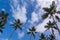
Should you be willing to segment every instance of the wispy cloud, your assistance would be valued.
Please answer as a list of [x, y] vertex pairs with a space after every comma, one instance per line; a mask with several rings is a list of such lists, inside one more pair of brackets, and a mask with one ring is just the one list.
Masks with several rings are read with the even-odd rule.
[[24, 37], [25, 33], [23, 31], [22, 33], [18, 33], [18, 38], [20, 39]]
[[46, 18], [43, 22], [37, 25], [36, 28], [37, 30], [35, 31], [42, 33], [46, 31], [48, 29], [44, 27], [46, 25], [48, 25], [46, 24], [50, 21], [54, 21], [52, 19]]
[[36, 0], [37, 2], [36, 8], [32, 13], [30, 22], [33, 24], [36, 22], [40, 22], [38, 21], [42, 19], [41, 17], [44, 13], [43, 9], [41, 8], [45, 7], [49, 7], [52, 2], [52, 0], [51, 1], [49, 0], [50, 1], [46, 0], [48, 1], [44, 0]]
[[0, 40], [9, 40], [5, 38], [4, 38], [0, 38]]
[[[26, 17], [26, 5], [24, 5], [20, 8], [19, 0], [13, 0], [11, 3], [13, 4], [11, 5], [12, 11], [13, 12], [13, 16], [15, 19], [20, 19], [22, 23], [23, 22], [23, 23], [26, 23], [27, 17]], [[38, 4], [37, 5], [36, 8], [37, 8], [41, 6], [41, 9], [40, 10], [38, 10], [39, 12], [36, 13], [34, 10], [31, 15], [31, 20], [29, 20], [32, 24], [36, 24], [34, 22], [38, 22], [41, 17], [42, 14], [45, 14], [43, 13], [44, 11], [43, 12], [41, 11], [43, 7], [50, 7], [50, 5], [52, 3], [53, 0], [48, 0], [48, 1], [44, 0], [41, 1], [41, 0], [36, 0]], [[49, 20], [51, 20], [52, 21], [52, 19], [49, 19], [49, 18], [45, 19], [42, 23], [40, 23], [36, 27], [38, 29], [36, 30], [37, 32], [41, 32], [41, 33], [44, 32], [47, 29], [43, 27], [46, 25], [47, 22], [49, 22]], [[24, 33], [18, 33], [19, 38], [22, 38], [24, 36]], [[57, 7], [57, 10], [60, 10], [59, 8], [60, 7], [60, 5], [58, 5], [59, 7]], [[34, 0], [33, 0], [34, 1]], [[40, 16], [39, 16], [40, 15]], [[40, 18], [39, 17], [40, 17]]]
[[[12, 16], [16, 19], [21, 19], [19, 20], [23, 23], [26, 23], [27, 18], [26, 15], [26, 5], [25, 4], [21, 7], [20, 8], [19, 0], [12, 0], [11, 2], [10, 0], [12, 12]], [[21, 32], [17, 32], [18, 37], [19, 39], [23, 37], [24, 36], [24, 32], [20, 33]], [[19, 30], [18, 29], [18, 31], [19, 31]]]
[[[38, 8], [39, 6], [41, 6], [41, 8], [43, 8], [43, 7], [50, 7], [51, 4], [52, 3], [52, 1], [55, 1], [57, 5], [57, 0], [49, 0], [47, 1], [47, 0], [37, 0], [37, 2], [38, 4], [37, 4], [36, 8]], [[43, 27], [46, 25], [46, 24], [49, 20], [52, 20], [52, 19], [49, 19], [49, 18], [45, 19], [43, 22], [37, 25], [37, 31], [39, 31], [39, 32], [44, 32], [47, 29]], [[37, 13], [40, 14], [40, 16], [43, 15], [44, 13], [43, 9], [38, 10], [41, 12]], [[59, 7], [60, 7], [60, 5], [58, 5], [57, 10], [60, 10]], [[54, 14], [59, 16], [59, 14]], [[42, 11], [41, 10], [42, 10]], [[43, 12], [42, 11], [43, 11]], [[43, 30], [42, 30], [43, 29]]]
[[[53, 21], [52, 20], [48, 18], [46, 19], [41, 23], [36, 26], [37, 30], [35, 30], [41, 33], [45, 32], [46, 28], [44, 28], [44, 27], [49, 20]], [[52, 2], [53, 1], [41, 1], [37, 0], [38, 4], [37, 7], [41, 6], [41, 8], [45, 7], [49, 7]], [[58, 31], [54, 29], [54, 32], [57, 40], [60, 40], [60, 37]], [[57, 11], [60, 11], [59, 7], [60, 9], [60, 3], [58, 2], [56, 1], [58, 0], [53, 0], [56, 2], [57, 6], [56, 10], [57, 8]], [[60, 27], [60, 22], [57, 22], [58, 27], [60, 28], [59, 25]], [[60, 17], [59, 14], [54, 14], [56, 15]], [[56, 18], [55, 20], [57, 21]], [[51, 33], [51, 30], [50, 31]]]
[[[53, 1], [48, 0], [50, 1], [42, 0], [36, 0], [37, 2], [36, 9], [32, 12], [31, 16], [31, 20], [29, 20], [30, 23], [34, 25], [35, 25], [35, 23], [40, 21], [41, 20], [42, 20], [41, 16], [45, 13], [44, 12], [42, 8], [45, 7], [49, 7], [52, 2]], [[37, 26], [37, 31], [42, 32], [43, 32], [47, 29], [43, 27], [46, 25], [47, 21], [49, 21], [49, 19], [44, 20], [41, 24], [40, 22]], [[42, 29], [43, 29], [43, 30], [42, 31]]]
[[37, 0], [38, 6], [41, 5], [41, 7], [49, 7], [50, 3], [51, 5], [52, 0], [47, 0], [49, 1], [45, 0]]
[[26, 14], [26, 7], [25, 6], [27, 5], [25, 5], [21, 7], [20, 8], [19, 0], [14, 0], [10, 3], [13, 4], [11, 6], [13, 14], [12, 14], [15, 19], [20, 19], [21, 21], [21, 22], [25, 23], [27, 19]]
[[36, 24], [34, 23], [39, 21], [39, 19], [38, 14], [34, 12], [32, 12], [31, 16], [31, 20], [28, 21], [32, 24]]

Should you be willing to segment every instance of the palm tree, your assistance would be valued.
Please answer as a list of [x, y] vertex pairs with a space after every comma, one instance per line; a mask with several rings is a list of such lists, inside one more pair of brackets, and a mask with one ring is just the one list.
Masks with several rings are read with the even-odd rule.
[[43, 33], [41, 33], [40, 38], [39, 40], [47, 40], [47, 39]]
[[48, 31], [51, 27], [52, 30], [52, 28], [57, 29], [57, 27], [56, 27], [54, 22], [49, 21], [47, 24], [46, 26], [45, 24], [45, 29], [46, 27]]
[[57, 24], [56, 23], [55, 19], [54, 20], [54, 15], [55, 15], [55, 17], [58, 21], [59, 22], [60, 22], [60, 18], [56, 15], [55, 14], [56, 14], [60, 13], [60, 11], [56, 11], [56, 7], [57, 7], [55, 3], [55, 0], [54, 2], [53, 0], [52, 5], [50, 5], [50, 8], [46, 7], [43, 8], [46, 13], [43, 15], [42, 16], [43, 19], [46, 19], [50, 14], [50, 18], [52, 18], [55, 25], [57, 29], [55, 30], [59, 30], [58, 31], [60, 35], [60, 29], [59, 29]]
[[18, 19], [16, 20], [10, 25], [13, 26], [14, 29], [8, 39], [9, 40], [10, 40], [11, 37], [15, 31], [16, 30], [19, 28], [21, 31], [22, 29], [21, 25], [22, 25], [21, 21]]
[[51, 34], [50, 36], [49, 34], [49, 39], [52, 40], [56, 40], [55, 37], [55, 35]]
[[29, 32], [27, 32], [27, 34], [31, 34], [30, 40], [31, 40], [32, 35], [35, 39], [35, 34], [37, 33], [34, 25], [33, 27], [29, 28]]
[[8, 16], [9, 14], [3, 11], [1, 11], [0, 14], [0, 32], [3, 33], [2, 29], [5, 27], [3, 27], [7, 22]]
[[14, 21], [11, 25], [12, 26], [14, 26], [14, 30], [17, 30], [18, 27], [21, 31], [22, 30], [21, 26], [22, 24], [20, 20], [18, 19]]
[[[51, 27], [52, 35], [50, 35], [50, 38], [51, 40], [55, 40], [55, 38], [52, 38], [52, 37], [55, 37], [55, 35], [54, 35], [54, 30], [53, 30], [53, 27], [54, 29], [57, 29], [57, 27], [55, 25], [54, 22], [51, 22], [51, 21], [48, 22], [47, 25], [44, 27], [47, 28], [48, 31]], [[51, 36], [53, 36], [51, 37]]]

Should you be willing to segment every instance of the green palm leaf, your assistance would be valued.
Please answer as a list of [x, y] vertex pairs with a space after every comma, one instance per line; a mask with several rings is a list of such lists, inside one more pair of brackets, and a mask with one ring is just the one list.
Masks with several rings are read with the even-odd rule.
[[43, 8], [43, 10], [49, 13], [50, 12], [50, 8], [45, 8], [47, 7]]
[[13, 26], [14, 26], [15, 31], [18, 27], [21, 31], [22, 30], [21, 26], [22, 24], [18, 18], [17, 20], [14, 21], [16, 22], [12, 22], [14, 23], [10, 25]]
[[40, 39], [38, 40], [47, 40], [44, 34], [42, 33], [41, 32]]
[[3, 11], [1, 11], [0, 14], [0, 32], [3, 33], [2, 28], [3, 30], [4, 26], [7, 22], [8, 16], [9, 14]]
[[58, 13], [60, 14], [60, 11], [55, 12]]
[[42, 15], [42, 19], [46, 19], [48, 17], [49, 13], [44, 13], [46, 14]]
[[51, 34], [50, 36], [50, 40], [55, 40], [55, 36]]
[[44, 25], [46, 26], [44, 27], [48, 29], [46, 31], [50, 29], [51, 28], [55, 28], [56, 29], [54, 22], [49, 21], [47, 24], [48, 25]]
[[56, 14], [55, 18], [60, 22], [60, 19]]
[[29, 27], [29, 32], [27, 32], [27, 34], [31, 34], [35, 39], [35, 34], [39, 32], [36, 32], [35, 26], [34, 26], [30, 28]]
[[31, 32], [27, 32], [27, 34], [31, 34]]
[[3, 31], [4, 30], [0, 29], [0, 32], [3, 33]]

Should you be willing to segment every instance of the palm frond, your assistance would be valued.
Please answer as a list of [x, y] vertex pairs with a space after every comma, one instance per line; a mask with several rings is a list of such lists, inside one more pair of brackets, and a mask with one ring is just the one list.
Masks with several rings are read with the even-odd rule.
[[46, 31], [50, 29], [51, 28], [55, 28], [54, 24], [55, 23], [50, 21], [46, 24], [48, 25], [44, 25], [46, 26], [44, 27], [48, 29]]
[[35, 35], [33, 31], [32, 34], [35, 39]]
[[19, 19], [15, 20], [14, 20], [13, 24], [10, 25], [15, 27], [13, 28], [16, 30], [18, 27], [21, 31], [22, 30], [21, 26], [22, 24]]
[[27, 34], [31, 34], [31, 37], [32, 35], [35, 39], [35, 34], [39, 32], [36, 32], [35, 26], [31, 26], [33, 27], [29, 28], [29, 32], [27, 32]]
[[0, 11], [0, 29], [1, 33], [3, 33], [2, 29], [6, 28], [4, 26], [7, 22], [8, 17], [8, 13], [4, 12], [5, 11]]
[[60, 11], [55, 12], [58, 13], [60, 14]]
[[50, 36], [50, 40], [55, 40], [55, 36], [51, 34]]
[[17, 26], [16, 27], [15, 25], [14, 30], [17, 30]]
[[56, 14], [55, 18], [60, 22], [60, 19]]
[[19, 29], [22, 30], [21, 26], [18, 26]]
[[44, 39], [45, 37], [43, 33], [42, 33], [40, 37], [42, 38], [40, 39]]
[[42, 19], [46, 19], [48, 17], [49, 13], [44, 13], [46, 14], [42, 15]]
[[46, 8], [48, 7], [42, 9], [44, 10], [44, 11], [49, 13], [50, 12], [50, 8]]
[[29, 30], [30, 31], [32, 31], [30, 27]]
[[0, 32], [3, 33], [3, 31], [4, 30], [0, 29]]
[[31, 32], [27, 32], [27, 34], [31, 34]]
[[35, 27], [33, 25], [32, 30], [32, 31], [36, 31]]
[[40, 39], [38, 40], [47, 40], [44, 34], [42, 33], [41, 32]]

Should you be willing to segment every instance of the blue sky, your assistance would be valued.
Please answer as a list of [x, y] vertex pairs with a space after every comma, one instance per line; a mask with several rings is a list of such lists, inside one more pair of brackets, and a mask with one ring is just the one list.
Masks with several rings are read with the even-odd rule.
[[[46, 31], [48, 32], [43, 32], [47, 29], [45, 28], [44, 27], [49, 20], [51, 20], [51, 21], [53, 20], [48, 18], [44, 20], [43, 21], [41, 17], [44, 13], [45, 12], [41, 9], [44, 7], [49, 7], [52, 2], [52, 0], [47, 0], [49, 1], [45, 0], [0, 0], [0, 11], [3, 10], [4, 10], [4, 11], [9, 13], [9, 19], [6, 25], [5, 24], [5, 29], [2, 30], [4, 31], [3, 34], [0, 34], [0, 40], [8, 40], [8, 38], [13, 30], [12, 26], [10, 26], [10, 22], [11, 24], [13, 20], [16, 19], [20, 19], [23, 24], [22, 26], [23, 30], [21, 31], [18, 29], [16, 30], [11, 38], [11, 40], [29, 40], [29, 36], [31, 35], [27, 35], [26, 32], [27, 32], [29, 27], [34, 26], [36, 26], [37, 31], [36, 29], [36, 31], [40, 33], [42, 33], [42, 32], [46, 35], [52, 33], [50, 32], [51, 30]], [[57, 6], [57, 10], [60, 10], [59, 8], [60, 6], [60, 1], [58, 0], [54, 0], [56, 3], [58, 7]], [[60, 36], [59, 36], [57, 31], [55, 31], [55, 33], [57, 37], [55, 37], [59, 40], [60, 38]], [[35, 40], [39, 40], [36, 38], [38, 38], [37, 34], [38, 35], [37, 33], [36, 35], [37, 37], [36, 36]], [[60, 17], [59, 14], [58, 16]], [[59, 24], [59, 23], [58, 22], [58, 24]], [[41, 26], [42, 26], [42, 27], [41, 28]], [[42, 31], [42, 29], [43, 29], [43, 30]], [[33, 38], [32, 37], [32, 39], [33, 39]]]

